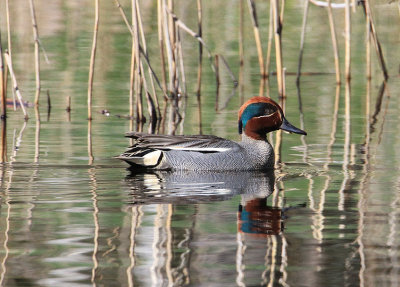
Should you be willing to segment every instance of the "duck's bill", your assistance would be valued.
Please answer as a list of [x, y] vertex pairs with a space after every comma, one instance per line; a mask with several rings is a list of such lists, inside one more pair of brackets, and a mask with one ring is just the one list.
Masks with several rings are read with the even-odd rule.
[[301, 135], [306, 135], [308, 134], [304, 131], [298, 128], [297, 128], [291, 124], [284, 118], [283, 117], [283, 122], [279, 129], [281, 129], [288, 132], [292, 133], [303, 134]]

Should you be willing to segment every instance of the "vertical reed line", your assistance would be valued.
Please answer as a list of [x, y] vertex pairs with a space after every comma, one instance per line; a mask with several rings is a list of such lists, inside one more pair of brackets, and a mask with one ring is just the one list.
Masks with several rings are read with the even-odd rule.
[[181, 93], [185, 98], [187, 97], [187, 93], [186, 78], [184, 66], [183, 55], [182, 41], [181, 39], [179, 26], [176, 30], [177, 32], [177, 36], [176, 34], [177, 40], [177, 48], [179, 63], [180, 72], [181, 80], [180, 89], [181, 87]]
[[[135, 51], [135, 44], [133, 30], [132, 32], [131, 53], [130, 72], [129, 101], [129, 108], [130, 126], [130, 130], [133, 130], [134, 108], [134, 99], [135, 79], [135, 58], [136, 60]], [[129, 27], [131, 27], [130, 24]]]
[[297, 84], [298, 86], [300, 82], [301, 71], [303, 55], [304, 50], [305, 34], [307, 20], [309, 7], [309, 0], [306, 0], [304, 5], [303, 17], [302, 28], [300, 44], [300, 49], [298, 65], [296, 82]]
[[32, 22], [34, 41], [35, 66], [36, 85], [35, 102], [35, 106], [39, 106], [39, 99], [41, 87], [40, 74], [40, 65], [39, 44], [39, 34], [38, 29], [35, 12], [35, 9], [33, 0], [30, 0], [30, 7]]
[[[159, 104], [154, 84], [153, 76], [151, 66], [150, 68], [150, 64], [148, 61], [148, 72], [153, 95], [153, 97], [151, 97], [150, 93], [149, 93], [147, 88], [146, 87], [147, 93], [147, 99], [149, 108], [151, 106], [152, 111], [151, 116], [153, 120], [157, 120], [157, 116], [161, 114], [160, 111]], [[142, 40], [143, 49], [143, 53], [146, 59], [148, 59], [148, 57], [147, 46], [143, 28], [139, 4], [139, 1], [136, 1], [136, 12], [137, 14], [138, 26]], [[146, 84], [146, 80], [143, 67], [141, 62], [141, 66], [144, 84]], [[153, 112], [153, 108], [157, 112], [155, 113]]]
[[51, 103], [50, 94], [49, 90], [47, 90], [47, 122], [51, 121], [50, 120], [51, 108]]
[[369, 13], [365, 13], [366, 19], [366, 77], [369, 83], [371, 79], [372, 78], [371, 69], [371, 27], [370, 22]]
[[1, 123], [1, 144], [0, 149], [1, 147], [0, 158], [0, 163], [5, 163], [7, 159], [7, 128], [6, 119], [2, 119], [0, 125]]
[[95, 170], [94, 168], [90, 168], [88, 171], [90, 180], [91, 182], [91, 189], [90, 193], [92, 194], [93, 218], [94, 228], [93, 241], [93, 245], [92, 260], [93, 264], [91, 272], [91, 282], [95, 287], [96, 285], [96, 273], [99, 265], [97, 257], [98, 256], [99, 244], [99, 235], [100, 231], [99, 218], [99, 211], [97, 193], [97, 185], [98, 187]]
[[173, 93], [171, 94], [176, 95], [174, 85], [175, 81], [176, 69], [174, 54], [174, 50], [172, 46], [170, 35], [169, 21], [172, 16], [168, 15], [167, 10], [167, 5], [166, 0], [163, 0], [163, 9], [162, 9], [164, 24], [163, 26], [164, 30], [164, 34], [165, 44], [167, 52], [168, 66], [169, 74], [168, 72], [169, 80], [169, 87], [168, 89], [170, 94]]
[[41, 125], [40, 114], [38, 106], [35, 106], [36, 128], [35, 126], [35, 148], [34, 163], [38, 163], [39, 162], [40, 148], [40, 129]]
[[256, 5], [254, 1], [255, 0], [247, 0], [249, 10], [253, 26], [253, 30], [257, 49], [258, 57], [260, 72], [261, 77], [264, 78], [265, 76], [264, 65], [264, 61], [262, 47], [260, 36], [259, 28], [256, 10]]
[[[8, 45], [7, 50], [9, 57], [10, 64], [12, 67], [12, 49], [11, 34], [9, 6], [9, 0], [6, 0], [6, 8], [7, 28], [7, 37]], [[8, 76], [7, 69], [8, 65], [7, 63], [4, 81], [5, 91], [7, 91], [7, 80]], [[12, 92], [13, 98], [13, 103], [14, 111], [16, 110], [15, 95], [15, 91], [13, 88]]]
[[15, 94], [16, 94], [18, 99], [20, 103], [21, 109], [24, 115], [26, 121], [28, 118], [28, 116], [26, 111], [25, 108], [21, 93], [20, 93], [17, 82], [16, 77], [14, 73], [11, 61], [11, 57], [10, 56], [7, 52], [3, 54], [8, 67], [13, 82]]
[[381, 68], [383, 73], [384, 79], [386, 80], [389, 78], [384, 58], [382, 49], [377, 34], [374, 23], [371, 8], [370, 10], [369, 0], [367, 0], [362, 2], [362, 4], [364, 8], [365, 15], [368, 15], [371, 33], [372, 39], [375, 47], [379, 62]]
[[[163, 11], [163, 4], [162, 0], [158, 0], [157, 3], [158, 23], [158, 37], [160, 49], [161, 68], [162, 76], [162, 80], [163, 88], [166, 93], [167, 89], [167, 82], [166, 78], [165, 61], [164, 39], [163, 34], [164, 28], [163, 23], [164, 23], [163, 19], [164, 15]], [[166, 96], [164, 100], [167, 100]]]
[[216, 86], [217, 90], [216, 91], [216, 95], [215, 110], [218, 111], [219, 101], [219, 95], [220, 85], [219, 68], [219, 59], [218, 55], [215, 55], [214, 62], [216, 78]]
[[88, 134], [87, 138], [88, 148], [88, 159], [89, 157], [88, 165], [92, 165], [94, 160], [93, 152], [92, 147], [92, 120], [88, 120]]
[[141, 81], [142, 81], [140, 69], [141, 65], [139, 50], [139, 33], [136, 4], [136, 0], [132, 0], [132, 17], [133, 35], [134, 33], [133, 40], [133, 48], [135, 60], [135, 85], [134, 89], [136, 97], [137, 117], [136, 119], [137, 123], [142, 122], [144, 118], [143, 117], [143, 106], [141, 90]]
[[[201, 43], [199, 43], [199, 49], [198, 64], [197, 83], [197, 87], [196, 94], [199, 98], [200, 96], [201, 90], [202, 70], [202, 69], [203, 47]], [[202, 0], [197, 0], [197, 6], [198, 26], [198, 30], [197, 35], [202, 38]]]
[[[197, 87], [196, 95], [198, 108], [198, 114], [199, 130], [199, 134], [202, 134], [202, 119], [201, 98], [201, 91], [202, 69], [203, 47], [202, 43], [199, 42], [199, 47], [198, 66]], [[197, 0], [198, 20], [198, 31], [197, 33], [199, 37], [202, 37], [202, 0]], [[240, 3], [242, 2], [241, 0]]]
[[5, 119], [6, 117], [6, 99], [5, 80], [6, 82], [5, 75], [5, 68], [3, 60], [3, 52], [1, 40], [1, 32], [0, 34], [0, 88], [1, 108], [1, 112], [0, 119]]
[[91, 110], [92, 102], [93, 81], [94, 75], [95, 55], [96, 55], [97, 41], [98, 28], [99, 18], [99, 0], [95, 0], [95, 14], [94, 29], [92, 47], [90, 61], [89, 73], [88, 86], [88, 96], [87, 100], [88, 106], [88, 119], [92, 121], [92, 108]]
[[328, 11], [328, 15], [330, 27], [332, 43], [333, 47], [334, 57], [335, 63], [336, 79], [336, 83], [340, 85], [341, 80], [340, 77], [340, 73], [339, 54], [337, 44], [337, 40], [336, 36], [334, 19], [333, 17], [331, 4], [331, 0], [326, 1], [328, 5], [327, 7]]
[[243, 104], [244, 102], [244, 49], [243, 45], [244, 37], [243, 38], [244, 32], [244, 13], [243, 4], [244, 0], [240, 0], [239, 3], [239, 55], [239, 89], [240, 103]]
[[351, 78], [351, 17], [350, 4], [350, 0], [345, 0], [345, 76], [348, 82]]
[[281, 39], [282, 25], [279, 12], [279, 0], [273, 0], [272, 3], [273, 7], [274, 25], [274, 31], [276, 59], [277, 77], [279, 95], [280, 97], [284, 97], [283, 85], [283, 63], [282, 54]]
[[267, 95], [269, 98], [269, 78], [270, 64], [272, 47], [273, 31], [273, 22], [274, 24], [273, 17], [273, 6], [271, 2], [270, 3], [270, 7], [269, 20], [268, 39], [267, 49], [266, 58], [265, 70], [266, 74], [267, 82]]

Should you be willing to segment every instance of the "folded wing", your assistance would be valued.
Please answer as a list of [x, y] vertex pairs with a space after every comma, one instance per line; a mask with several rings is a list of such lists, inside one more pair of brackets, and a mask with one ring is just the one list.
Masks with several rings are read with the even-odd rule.
[[172, 151], [190, 152], [209, 153], [220, 153], [238, 149], [239, 145], [235, 142], [215, 136], [205, 135], [192, 135], [188, 136], [180, 135], [176, 136], [168, 135], [159, 135], [130, 132], [125, 136], [134, 139], [134, 144], [124, 152], [118, 158], [132, 164], [149, 168], [156, 167], [161, 163], [165, 152]]

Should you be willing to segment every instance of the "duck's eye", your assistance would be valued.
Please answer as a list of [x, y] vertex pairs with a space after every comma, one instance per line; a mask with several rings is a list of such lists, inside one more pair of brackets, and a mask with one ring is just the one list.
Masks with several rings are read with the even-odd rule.
[[267, 103], [266, 105], [265, 103], [264, 111], [264, 115], [268, 115], [272, 114], [277, 111], [277, 110], [276, 106]]

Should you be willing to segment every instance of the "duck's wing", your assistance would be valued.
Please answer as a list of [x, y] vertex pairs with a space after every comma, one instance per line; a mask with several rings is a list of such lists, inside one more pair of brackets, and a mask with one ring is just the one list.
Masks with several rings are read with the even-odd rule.
[[169, 135], [159, 135], [149, 134], [130, 132], [125, 135], [135, 140], [133, 144], [129, 149], [142, 150], [150, 149], [164, 151], [172, 150], [187, 151], [206, 153], [226, 152], [230, 150], [239, 148], [239, 145], [235, 142], [215, 136], [207, 135], [192, 135], [188, 136], [182, 135], [175, 136]]
[[159, 135], [131, 132], [126, 134], [126, 137], [134, 138], [134, 143], [122, 154], [116, 157], [117, 158], [125, 161], [137, 168], [147, 168], [167, 169], [172, 168], [167, 164], [163, 164], [164, 153], [170, 151], [192, 152], [207, 153], [220, 153], [239, 149], [240, 147], [237, 143], [229, 140], [214, 136], [206, 136], [202, 135], [186, 136], [181, 135], [177, 136], [165, 135]]

